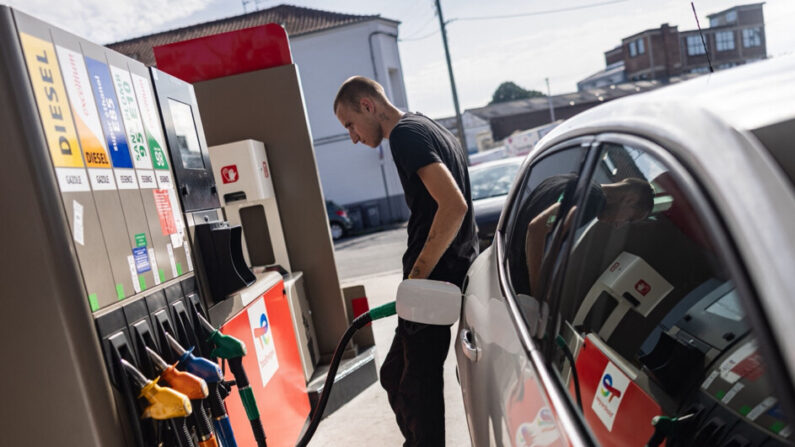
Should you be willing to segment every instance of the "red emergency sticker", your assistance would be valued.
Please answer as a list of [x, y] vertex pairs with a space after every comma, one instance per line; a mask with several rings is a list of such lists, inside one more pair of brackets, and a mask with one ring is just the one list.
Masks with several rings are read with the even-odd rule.
[[650, 292], [651, 288], [651, 287], [647, 282], [642, 279], [640, 279], [635, 285], [635, 290], [643, 296], [645, 296]]
[[230, 165], [221, 168], [221, 174], [222, 180], [224, 184], [233, 183], [237, 182], [239, 178], [238, 171], [236, 165]]

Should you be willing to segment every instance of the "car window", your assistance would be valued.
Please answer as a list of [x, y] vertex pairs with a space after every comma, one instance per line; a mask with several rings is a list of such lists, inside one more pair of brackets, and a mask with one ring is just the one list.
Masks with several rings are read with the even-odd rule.
[[472, 200], [478, 200], [493, 197], [502, 196], [508, 193], [520, 164], [520, 162], [508, 164], [502, 164], [494, 166], [479, 168], [474, 168], [470, 170], [470, 179]]
[[758, 342], [743, 309], [748, 298], [740, 293], [724, 261], [714, 248], [710, 232], [721, 230], [708, 227], [698, 218], [686, 188], [654, 155], [635, 146], [602, 143], [590, 187], [602, 190], [602, 196], [589, 195], [577, 208], [596, 210], [580, 213], [567, 239], [568, 260], [550, 314], [558, 317], [548, 327], [549, 350], [544, 353], [575, 401], [579, 401], [586, 422], [602, 445], [646, 445], [654, 432], [652, 419], [661, 415], [659, 433], [668, 445], [785, 445], [791, 432], [766, 372], [769, 367], [760, 353]]
[[526, 297], [535, 296], [540, 293], [541, 263], [554, 237], [555, 229], [572, 210], [572, 199], [586, 151], [584, 147], [576, 146], [557, 151], [534, 162], [522, 180], [521, 186], [511, 206], [505, 242], [505, 260], [514, 294], [519, 295], [518, 301], [526, 305]]
[[507, 195], [521, 163], [514, 163], [480, 167], [471, 169], [469, 173], [469, 182], [472, 192], [472, 200], [477, 200]]

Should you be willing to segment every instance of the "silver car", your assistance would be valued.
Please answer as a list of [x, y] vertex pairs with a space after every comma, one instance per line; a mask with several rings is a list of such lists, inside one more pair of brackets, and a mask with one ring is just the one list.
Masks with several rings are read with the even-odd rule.
[[660, 90], [608, 103], [572, 118], [543, 139], [527, 157], [511, 189], [491, 247], [479, 255], [469, 271], [455, 339], [458, 371], [473, 445], [549, 446], [554, 445], [657, 446], [778, 446], [791, 444], [795, 374], [795, 75], [795, 57], [782, 57], [705, 76]]
[[480, 251], [484, 250], [492, 242], [495, 230], [507, 195], [523, 158], [518, 156], [502, 159], [489, 161], [469, 168], [469, 172], [472, 200], [478, 236]]

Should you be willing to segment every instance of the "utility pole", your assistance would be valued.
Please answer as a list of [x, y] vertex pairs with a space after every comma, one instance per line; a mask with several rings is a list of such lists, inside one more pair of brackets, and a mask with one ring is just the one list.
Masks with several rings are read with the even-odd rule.
[[468, 148], [458, 100], [457, 91], [452, 68], [447, 39], [445, 26], [446, 26], [441, 9], [440, 0], [435, 0], [437, 10], [437, 14], [439, 18], [441, 31], [446, 58], [447, 65], [451, 86], [456, 116], [456, 120], [459, 137], [462, 146], [467, 159], [467, 164], [469, 164]]
[[555, 120], [554, 108], [551, 97], [551, 93], [550, 89], [549, 78], [545, 78], [547, 89], [548, 106], [549, 104], [551, 122], [554, 122]]

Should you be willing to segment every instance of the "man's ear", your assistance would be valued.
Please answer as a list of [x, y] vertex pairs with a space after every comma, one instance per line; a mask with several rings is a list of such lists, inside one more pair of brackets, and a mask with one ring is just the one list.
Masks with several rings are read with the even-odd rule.
[[370, 113], [374, 111], [374, 102], [371, 98], [367, 97], [363, 97], [360, 99], [360, 103], [361, 109], [368, 113]]

